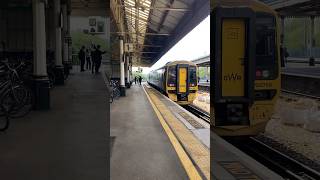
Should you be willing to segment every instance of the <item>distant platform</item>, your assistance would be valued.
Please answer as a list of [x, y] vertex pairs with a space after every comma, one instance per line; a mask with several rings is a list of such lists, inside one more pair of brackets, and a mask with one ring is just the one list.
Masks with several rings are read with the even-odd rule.
[[282, 74], [292, 75], [305, 77], [316, 78], [320, 78], [320, 66], [313, 66], [299, 65], [301, 66], [296, 65], [296, 66], [291, 65], [281, 69]]

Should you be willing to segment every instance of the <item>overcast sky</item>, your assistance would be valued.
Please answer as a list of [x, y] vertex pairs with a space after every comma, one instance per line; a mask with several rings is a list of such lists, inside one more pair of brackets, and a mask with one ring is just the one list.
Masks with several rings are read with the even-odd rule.
[[158, 61], [158, 62], [154, 64], [151, 68], [143, 68], [143, 73], [147, 73], [151, 70], [153, 70], [161, 67], [170, 61], [183, 60], [193, 60], [210, 54], [210, 16], [206, 18], [183, 38], [174, 46], [163, 56]]

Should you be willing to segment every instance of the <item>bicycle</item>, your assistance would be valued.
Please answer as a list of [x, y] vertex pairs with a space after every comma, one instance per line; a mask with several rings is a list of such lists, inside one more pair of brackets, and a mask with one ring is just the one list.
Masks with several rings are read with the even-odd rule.
[[2, 66], [2, 70], [4, 66], [8, 70], [0, 72], [2, 76], [0, 86], [0, 109], [1, 125], [0, 130], [2, 131], [7, 130], [9, 126], [10, 118], [17, 118], [22, 117], [28, 114], [31, 110], [33, 106], [33, 94], [30, 88], [24, 85], [23, 81], [18, 74], [18, 70], [22, 69], [24, 63], [22, 62], [17, 66], [15, 68], [10, 66], [9, 63], [4, 62]]
[[111, 80], [110, 83], [111, 90], [110, 95], [110, 103], [111, 103], [115, 100], [113, 99], [118, 99], [120, 96], [119, 82], [116, 80]]

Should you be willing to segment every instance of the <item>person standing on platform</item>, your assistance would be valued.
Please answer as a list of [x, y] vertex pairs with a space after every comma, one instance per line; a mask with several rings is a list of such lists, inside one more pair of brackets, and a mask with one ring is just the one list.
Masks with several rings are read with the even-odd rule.
[[93, 75], [94, 71], [96, 64], [95, 66], [96, 62], [95, 64], [96, 59], [95, 54], [95, 49], [96, 51], [95, 45], [92, 45], [91, 54], [91, 58], [92, 66], [91, 67], [92, 73]]
[[86, 69], [89, 70], [91, 69], [91, 63], [92, 65], [91, 61], [91, 57], [89, 49], [86, 49]]
[[136, 75], [134, 79], [135, 83], [136, 85], [137, 79], [137, 78]]
[[84, 71], [85, 57], [85, 48], [83, 45], [78, 54], [78, 55], [80, 62], [81, 72]]
[[96, 49], [94, 53], [95, 63], [95, 72], [96, 74], [99, 73], [99, 69], [101, 65], [102, 58], [102, 54], [106, 53], [106, 51], [103, 51], [103, 53], [100, 49], [100, 45], [97, 45]]
[[139, 83], [141, 86], [142, 79], [141, 75], [140, 77], [139, 75]]

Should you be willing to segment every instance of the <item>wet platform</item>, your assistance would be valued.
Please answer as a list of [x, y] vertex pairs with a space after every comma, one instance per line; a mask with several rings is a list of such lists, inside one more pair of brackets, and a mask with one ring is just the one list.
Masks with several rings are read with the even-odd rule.
[[212, 147], [211, 152], [213, 157], [211, 157], [212, 161], [211, 165], [212, 169], [212, 176], [214, 180], [235, 180], [239, 179], [262, 180], [280, 180], [284, 178], [276, 174], [247, 155], [230, 144], [214, 133], [211, 133], [211, 145]]
[[[111, 179], [187, 179], [196, 177], [206, 179], [209, 174], [209, 145], [209, 126], [196, 121], [183, 109], [147, 85], [134, 85], [129, 89], [127, 89], [127, 96], [115, 101], [111, 106], [111, 137], [113, 141], [111, 153]], [[194, 127], [195, 125], [202, 126], [201, 130]]]
[[10, 127], [6, 133], [0, 133], [0, 179], [7, 180], [53, 180], [57, 179], [62, 180], [68, 180], [75, 179], [79, 180], [98, 179], [107, 179], [108, 163], [108, 146], [109, 129], [107, 125], [109, 114], [109, 103], [106, 98], [106, 89], [103, 79], [100, 75], [93, 75], [88, 72], [77, 72], [70, 75], [64, 86], [58, 86], [51, 90], [51, 110], [45, 111], [36, 111], [32, 112], [22, 119], [13, 119]]

